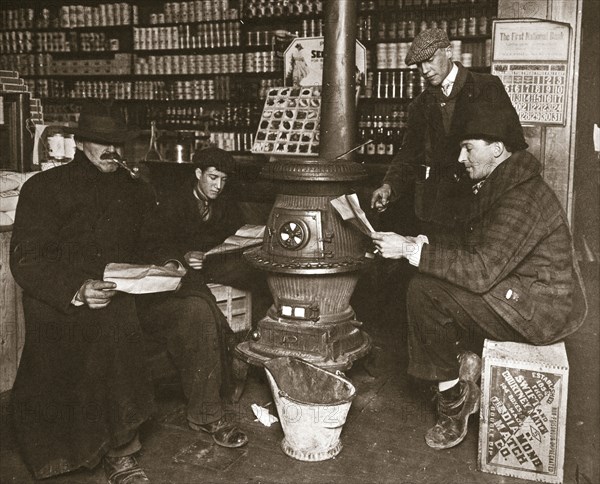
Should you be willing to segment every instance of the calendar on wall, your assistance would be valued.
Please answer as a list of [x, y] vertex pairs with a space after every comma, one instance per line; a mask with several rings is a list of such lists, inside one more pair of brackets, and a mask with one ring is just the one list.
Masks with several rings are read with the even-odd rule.
[[491, 73], [500, 77], [515, 108], [519, 115], [522, 124], [545, 125], [565, 125], [568, 90], [568, 69], [571, 28], [569, 24], [535, 19], [520, 19], [516, 20], [495, 20], [493, 27], [493, 44]]

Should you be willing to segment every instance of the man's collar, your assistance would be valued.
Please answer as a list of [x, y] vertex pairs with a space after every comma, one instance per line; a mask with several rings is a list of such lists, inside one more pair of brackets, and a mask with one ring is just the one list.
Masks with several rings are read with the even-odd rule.
[[209, 200], [201, 190], [199, 189], [197, 184], [195, 184], [194, 187], [193, 191], [194, 197], [198, 200], [202, 201], [206, 204], [208, 204]]
[[[458, 75], [458, 66], [454, 63], [452, 63], [452, 67], [449, 73], [446, 77], [442, 82], [441, 87], [443, 91], [445, 90], [445, 86], [449, 85], [453, 85], [455, 83], [457, 75]], [[450, 92], [447, 93], [450, 94], [452, 88], [450, 88]]]

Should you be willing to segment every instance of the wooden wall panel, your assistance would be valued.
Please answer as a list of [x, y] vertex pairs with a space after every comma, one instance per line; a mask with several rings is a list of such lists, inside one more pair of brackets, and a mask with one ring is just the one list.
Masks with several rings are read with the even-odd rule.
[[572, 29], [571, 37], [569, 73], [569, 91], [571, 95], [567, 102], [566, 125], [562, 127], [534, 127], [526, 128], [525, 132], [527, 140], [531, 147], [530, 151], [537, 156], [544, 167], [544, 177], [548, 184], [553, 188], [571, 220], [573, 208], [573, 179], [575, 144], [575, 126], [577, 103], [577, 91], [578, 83], [577, 70], [579, 63], [579, 58], [581, 31], [581, 0], [498, 0], [498, 18], [536, 18], [569, 23]]
[[9, 245], [12, 232], [0, 232], [0, 317], [0, 393], [11, 389], [15, 378], [24, 342], [25, 330], [21, 296], [21, 290], [15, 282], [9, 269]]

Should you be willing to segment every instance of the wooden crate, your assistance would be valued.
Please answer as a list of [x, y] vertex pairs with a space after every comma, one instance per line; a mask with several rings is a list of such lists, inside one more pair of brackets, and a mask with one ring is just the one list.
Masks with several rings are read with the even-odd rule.
[[563, 472], [569, 367], [564, 342], [546, 346], [536, 346], [520, 343], [485, 340], [483, 353], [482, 388], [478, 461], [479, 469], [490, 473], [550, 483], [562, 483]]
[[12, 389], [25, 339], [25, 327], [20, 288], [13, 279], [9, 266], [9, 248], [12, 231], [1, 231], [0, 236], [0, 355], [0, 393]]
[[237, 333], [238, 332], [247, 331], [251, 329], [252, 323], [251, 316], [252, 318], [252, 300], [250, 292], [219, 284], [210, 283], [207, 285], [217, 300], [218, 306], [226, 318], [232, 330]]

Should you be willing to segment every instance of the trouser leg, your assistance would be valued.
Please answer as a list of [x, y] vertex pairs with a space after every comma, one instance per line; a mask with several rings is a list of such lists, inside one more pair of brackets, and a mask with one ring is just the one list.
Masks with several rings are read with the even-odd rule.
[[497, 340], [523, 341], [522, 336], [496, 314], [488, 304], [478, 295], [436, 278], [418, 273], [410, 282], [407, 297], [409, 362], [408, 373], [416, 377], [427, 380], [450, 380], [458, 378], [459, 365], [457, 356], [461, 350], [470, 350], [480, 354], [482, 349], [484, 339], [489, 338]]
[[222, 371], [221, 351], [215, 318], [208, 299], [196, 296], [169, 297], [144, 311], [143, 328], [151, 346], [165, 346], [173, 364], [179, 372], [184, 393], [188, 401], [187, 416], [190, 421], [199, 424], [203, 424], [215, 421], [222, 417], [223, 409], [220, 394]]

